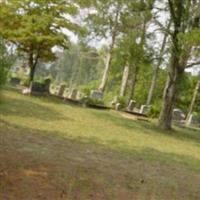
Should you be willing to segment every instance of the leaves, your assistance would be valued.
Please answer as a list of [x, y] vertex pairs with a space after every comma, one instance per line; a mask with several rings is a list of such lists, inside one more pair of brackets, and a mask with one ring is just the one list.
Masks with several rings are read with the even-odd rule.
[[45, 60], [56, 58], [52, 50], [53, 47], [58, 46], [65, 48], [68, 48], [70, 44], [69, 39], [65, 32], [62, 31], [63, 29], [75, 31], [79, 31], [79, 26], [66, 17], [66, 15], [71, 16], [76, 15], [78, 11], [76, 6], [69, 1], [65, 0], [28, 0], [24, 1], [18, 0], [11, 0], [7, 2], [9, 3], [4, 3], [0, 10], [4, 14], [1, 15], [0, 30], [0, 35], [7, 40], [12, 42], [16, 44], [18, 51], [22, 51], [28, 54], [32, 53], [35, 54], [39, 54], [40, 59]]

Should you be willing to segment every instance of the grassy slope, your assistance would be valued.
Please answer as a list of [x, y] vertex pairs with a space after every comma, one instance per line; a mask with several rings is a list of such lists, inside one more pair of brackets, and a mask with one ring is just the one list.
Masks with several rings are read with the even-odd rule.
[[6, 90], [4, 93], [4, 100], [0, 107], [0, 136], [1, 140], [0, 157], [1, 162], [0, 165], [0, 198], [15, 199], [19, 200], [40, 199], [56, 200], [57, 199], [109, 199], [200, 199], [200, 194], [199, 190], [200, 186], [199, 180], [200, 178], [200, 133], [197, 131], [191, 131], [184, 129], [178, 129], [173, 132], [162, 132], [152, 124], [122, 118], [119, 113], [112, 111], [101, 111], [65, 105], [56, 100], [44, 98], [38, 98], [23, 96], [14, 91]]

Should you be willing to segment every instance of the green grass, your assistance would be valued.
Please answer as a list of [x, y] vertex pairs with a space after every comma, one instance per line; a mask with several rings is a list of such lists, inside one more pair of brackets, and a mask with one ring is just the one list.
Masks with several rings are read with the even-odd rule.
[[[24, 96], [11, 89], [3, 91], [3, 100], [0, 106], [0, 120], [1, 126], [0, 135], [3, 139], [2, 148], [0, 154], [2, 159], [11, 156], [20, 156], [14, 161], [6, 161], [11, 167], [12, 175], [14, 167], [18, 174], [20, 169], [27, 170], [36, 167], [38, 172], [41, 167], [48, 175], [48, 181], [44, 183], [49, 186], [45, 189], [54, 192], [51, 199], [59, 199], [57, 196], [57, 191], [64, 191], [62, 194], [70, 199], [183, 199], [200, 199], [200, 194], [198, 189], [200, 186], [199, 182], [200, 162], [200, 131], [194, 131], [186, 129], [177, 128], [173, 131], [169, 132], [163, 132], [153, 123], [134, 120], [123, 118], [119, 112], [88, 109], [65, 104], [61, 101], [54, 98], [36, 97]], [[24, 193], [19, 195], [19, 199], [23, 199], [30, 190], [28, 186], [34, 183], [25, 184], [22, 180], [21, 187], [26, 185]], [[68, 179], [70, 184], [63, 189], [62, 186]], [[8, 186], [6, 181], [1, 183], [4, 187]], [[145, 184], [141, 186], [140, 179], [142, 183], [145, 178]], [[49, 173], [46, 168], [51, 168]], [[27, 178], [24, 182], [31, 181]], [[42, 196], [35, 199], [42, 199]], [[0, 164], [0, 167], [6, 166]]]

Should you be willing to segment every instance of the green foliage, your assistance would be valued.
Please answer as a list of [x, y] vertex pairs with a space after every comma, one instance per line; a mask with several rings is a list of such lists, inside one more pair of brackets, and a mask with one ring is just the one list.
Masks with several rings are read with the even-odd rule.
[[148, 114], [148, 116], [150, 116], [152, 118], [158, 118], [161, 108], [161, 101], [156, 101], [155, 103], [150, 106], [150, 110]]
[[91, 98], [87, 96], [84, 97], [80, 100], [87, 105], [104, 105], [104, 101], [103, 100], [99, 100]]
[[91, 90], [95, 90], [97, 87], [99, 83], [99, 81], [97, 80], [95, 80], [88, 83], [89, 84], [79, 86], [79, 90], [85, 94], [87, 96], [89, 96], [91, 91]]
[[70, 49], [66, 50], [62, 53], [59, 54], [59, 58], [54, 62], [50, 68], [50, 72], [57, 81], [60, 82], [64, 81], [68, 83], [69, 87], [76, 87], [81, 85], [85, 85], [89, 84], [89, 88], [92, 87], [93, 83], [89, 83], [99, 78], [101, 72], [101, 68], [99, 63], [100, 59], [97, 50], [88, 46], [83, 43], [77, 43], [79, 44], [74, 44]]
[[35, 68], [37, 64], [38, 60], [47, 61], [55, 60], [56, 56], [55, 52], [53, 51], [53, 47], [69, 48], [70, 44], [68, 36], [61, 30], [66, 29], [72, 31], [78, 31], [80, 30], [78, 25], [64, 16], [67, 15], [72, 16], [78, 13], [77, 7], [69, 0], [28, 0], [26, 1], [17, 0], [11, 1], [2, 4], [0, 8], [1, 16], [0, 21], [0, 36], [9, 41], [15, 44], [19, 53], [26, 53], [28, 56], [29, 66], [34, 73]]
[[118, 103], [120, 103], [120, 107], [125, 108], [127, 105], [127, 98], [125, 97], [119, 97], [118, 99]]
[[6, 45], [3, 39], [1, 37], [0, 40], [0, 90], [5, 83], [6, 83], [8, 75], [9, 70], [14, 61], [14, 56], [10, 55], [9, 54], [7, 50]]

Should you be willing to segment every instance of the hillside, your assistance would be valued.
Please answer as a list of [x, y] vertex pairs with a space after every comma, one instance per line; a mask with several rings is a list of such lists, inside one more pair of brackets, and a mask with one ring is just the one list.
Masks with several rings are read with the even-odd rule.
[[13, 90], [8, 89], [3, 91], [3, 97], [0, 108], [0, 199], [19, 200], [33, 200], [37, 199], [58, 200], [62, 199], [101, 200], [158, 199], [166, 200], [171, 199], [200, 199], [200, 132], [191, 130], [178, 128], [171, 132], [164, 132], [157, 128], [154, 123], [140, 121], [124, 118], [120, 112], [89, 109], [71, 105], [65, 104], [61, 101], [53, 98], [41, 97], [43, 98], [24, 96]]

